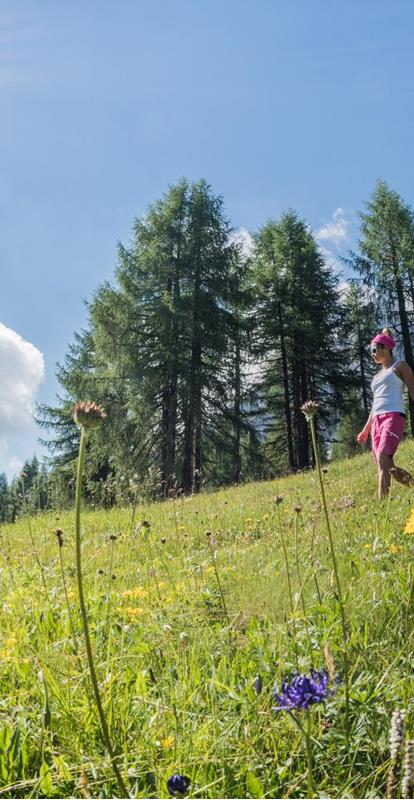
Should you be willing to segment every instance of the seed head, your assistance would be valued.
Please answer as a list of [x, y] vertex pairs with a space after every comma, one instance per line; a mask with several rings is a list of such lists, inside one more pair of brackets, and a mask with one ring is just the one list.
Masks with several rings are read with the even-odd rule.
[[403, 765], [402, 790], [401, 794], [403, 798], [410, 798], [412, 795], [412, 790], [414, 782], [414, 740], [407, 740], [405, 744], [405, 755]]
[[302, 511], [302, 507], [300, 505], [296, 505], [294, 508], [294, 511], [298, 514]]
[[72, 413], [75, 423], [89, 430], [97, 427], [104, 421], [107, 416], [107, 414], [101, 406], [94, 402], [88, 402], [82, 402], [74, 404], [72, 408]]
[[307, 420], [310, 421], [317, 412], [320, 404], [314, 401], [310, 400], [301, 405], [301, 410], [304, 414]]
[[405, 716], [404, 712], [397, 709], [392, 713], [390, 736], [390, 751], [391, 761], [396, 761], [404, 739], [404, 722]]
[[56, 535], [58, 542], [58, 544], [60, 548], [63, 547], [63, 532], [60, 528], [56, 528], [54, 531], [55, 536]]
[[276, 505], [278, 505], [282, 503], [284, 498], [285, 497], [281, 495], [277, 495], [274, 497], [274, 501]]

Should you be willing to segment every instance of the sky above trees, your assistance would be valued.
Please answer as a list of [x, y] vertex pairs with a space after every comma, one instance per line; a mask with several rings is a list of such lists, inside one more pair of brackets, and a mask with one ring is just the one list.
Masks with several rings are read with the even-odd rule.
[[38, 448], [30, 411], [34, 399], [52, 403], [56, 389], [55, 362], [63, 359], [66, 344], [87, 320], [84, 300], [91, 297], [98, 284], [114, 275], [117, 240], [128, 241], [133, 219], [183, 175], [192, 181], [203, 177], [224, 197], [227, 216], [244, 236], [291, 207], [312, 226], [328, 262], [338, 269], [340, 255], [356, 245], [358, 214], [380, 177], [411, 203], [414, 167], [411, 155], [414, 117], [412, 94], [414, 8], [410, 0], [352, 0], [345, 4], [312, 1], [207, 2], [139, 0], [64, 3], [5, 0], [0, 11], [1, 173], [0, 197], [1, 239], [0, 365], [3, 381], [0, 397], [0, 469], [11, 475]]

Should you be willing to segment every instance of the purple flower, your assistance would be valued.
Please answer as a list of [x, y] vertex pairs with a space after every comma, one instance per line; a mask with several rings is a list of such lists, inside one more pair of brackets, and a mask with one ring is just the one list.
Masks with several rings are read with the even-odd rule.
[[273, 695], [278, 705], [272, 708], [273, 711], [290, 710], [306, 710], [311, 705], [322, 702], [329, 697], [333, 693], [333, 689], [329, 688], [329, 676], [326, 670], [323, 669], [319, 671], [311, 669], [309, 676], [305, 675], [296, 675], [290, 680], [283, 680], [280, 694], [276, 686], [273, 691]]
[[178, 774], [174, 774], [168, 779], [167, 783], [167, 787], [169, 792], [172, 797], [179, 797], [184, 796], [187, 792], [189, 788], [191, 782], [189, 778], [185, 776]]

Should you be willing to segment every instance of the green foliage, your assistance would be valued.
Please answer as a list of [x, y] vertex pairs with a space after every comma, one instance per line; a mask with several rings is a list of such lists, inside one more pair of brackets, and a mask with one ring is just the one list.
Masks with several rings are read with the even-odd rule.
[[[306, 765], [300, 731], [289, 715], [272, 712], [272, 688], [295, 670], [295, 642], [301, 671], [324, 667], [324, 648], [328, 644], [340, 679], [343, 672], [343, 647], [325, 532], [313, 471], [273, 482], [256, 483], [185, 499], [173, 498], [164, 503], [137, 504], [134, 523], [130, 509], [117, 508], [83, 514], [84, 575], [90, 621], [100, 685], [124, 777], [133, 797], [166, 797], [166, 780], [176, 770], [191, 777], [190, 797], [302, 796], [306, 790]], [[113, 797], [117, 791], [90, 701], [90, 689], [86, 676], [73, 562], [73, 513], [59, 514], [64, 544], [59, 552], [54, 511], [32, 517], [31, 526], [46, 581], [45, 591], [25, 518], [1, 527], [0, 681], [2, 717], [0, 728], [0, 783], [3, 796]], [[383, 796], [389, 759], [388, 742], [390, 715], [395, 707], [406, 708], [408, 731], [412, 726], [414, 698], [411, 670], [413, 656], [411, 599], [413, 540], [402, 529], [412, 501], [406, 489], [395, 484], [389, 510], [376, 500], [376, 481], [370, 453], [349, 461], [333, 463], [324, 478], [347, 612], [351, 677], [351, 734], [348, 748], [344, 735], [344, 691], [341, 679], [331, 699], [311, 710], [315, 785], [318, 795], [358, 797]], [[279, 525], [274, 500], [276, 494], [285, 496], [279, 508], [291, 571], [294, 611], [290, 610]], [[399, 462], [408, 469], [413, 457], [412, 442], [405, 442], [399, 451]], [[254, 686], [256, 675], [262, 676], [263, 690], [257, 695]], [[221, 593], [212, 561], [211, 537]]]

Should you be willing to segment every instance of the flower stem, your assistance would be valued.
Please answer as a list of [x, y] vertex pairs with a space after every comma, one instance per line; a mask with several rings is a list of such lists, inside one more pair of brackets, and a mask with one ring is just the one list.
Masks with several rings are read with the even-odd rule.
[[76, 560], [77, 581], [81, 614], [89, 671], [104, 740], [111, 760], [111, 764], [122, 798], [129, 798], [129, 794], [124, 783], [117, 764], [117, 757], [113, 749], [105, 716], [97, 677], [94, 662], [89, 630], [89, 626], [82, 579], [81, 542], [80, 521], [83, 471], [85, 455], [86, 431], [82, 424], [79, 451], [77, 475], [75, 509]]
[[292, 621], [294, 636], [294, 645], [296, 665], [297, 669], [299, 669], [299, 662], [297, 642], [296, 634], [295, 611], [293, 600], [293, 596], [287, 551], [283, 528], [283, 524], [281, 519], [280, 510], [278, 504], [277, 509], [279, 527], [285, 563], [289, 598], [292, 617]]
[[311, 743], [311, 716], [309, 708], [307, 711], [307, 722], [305, 740], [306, 745], [307, 765], [307, 772], [308, 794], [309, 798], [314, 798], [313, 773], [312, 744]]
[[344, 641], [344, 649], [343, 653], [344, 665], [345, 701], [346, 721], [346, 735], [347, 741], [349, 741], [350, 723], [349, 716], [349, 678], [348, 655], [347, 651], [348, 635], [344, 605], [337, 563], [334, 546], [332, 533], [326, 500], [323, 481], [319, 454], [316, 437], [315, 421], [312, 415], [309, 419], [310, 424], [313, 448], [318, 475], [322, 501], [328, 535], [331, 558], [336, 582], [338, 602], [339, 602], [342, 632]]

